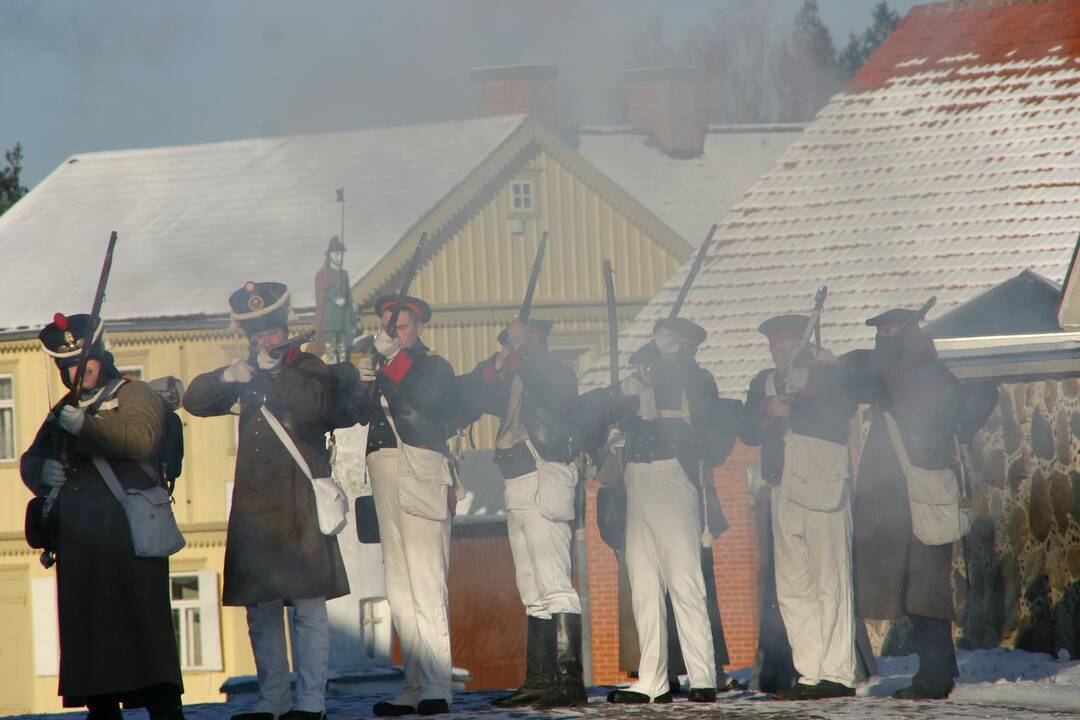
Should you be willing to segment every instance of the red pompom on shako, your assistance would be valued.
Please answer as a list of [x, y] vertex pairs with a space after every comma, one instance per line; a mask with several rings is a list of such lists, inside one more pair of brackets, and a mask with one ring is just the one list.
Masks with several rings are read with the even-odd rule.
[[53, 321], [57, 328], [62, 331], [66, 331], [69, 325], [67, 317], [63, 314], [58, 312], [54, 314]]

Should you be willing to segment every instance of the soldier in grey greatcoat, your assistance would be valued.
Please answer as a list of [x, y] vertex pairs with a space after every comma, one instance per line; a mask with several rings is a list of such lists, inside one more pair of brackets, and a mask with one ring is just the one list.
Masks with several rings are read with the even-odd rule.
[[[325, 717], [325, 688], [330, 649], [326, 601], [349, 593], [348, 581], [336, 538], [320, 533], [312, 483], [271, 427], [263, 406], [280, 422], [316, 478], [331, 475], [324, 436], [332, 406], [330, 369], [317, 357], [294, 348], [275, 358], [266, 350], [286, 340], [290, 293], [282, 283], [248, 283], [229, 297], [233, 320], [247, 333], [252, 356], [195, 377], [183, 398], [184, 408], [197, 417], [227, 415], [239, 408], [239, 435], [234, 490], [228, 525], [222, 604], [245, 607], [259, 682], [259, 697], [252, 712], [234, 716], [234, 720], [318, 720]], [[297, 698], [292, 703], [283, 611], [286, 603], [293, 608], [295, 634], [291, 641], [298, 665]]]

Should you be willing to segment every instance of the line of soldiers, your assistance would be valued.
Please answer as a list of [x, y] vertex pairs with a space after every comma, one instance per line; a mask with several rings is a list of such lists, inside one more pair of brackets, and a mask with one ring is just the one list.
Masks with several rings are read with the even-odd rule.
[[[878, 331], [874, 348], [835, 359], [823, 350], [795, 357], [808, 317], [784, 315], [761, 324], [776, 366], [753, 379], [745, 405], [719, 399], [714, 377], [694, 360], [707, 332], [687, 319], [657, 321], [651, 341], [631, 357], [634, 371], [619, 387], [579, 396], [575, 372], [547, 349], [550, 321], [513, 321], [498, 337], [501, 350], [461, 377], [420, 339], [433, 311], [421, 298], [392, 294], [374, 303], [382, 327], [358, 368], [368, 434], [367, 459], [384, 556], [386, 591], [404, 662], [405, 687], [397, 697], [373, 706], [377, 716], [446, 714], [453, 702], [447, 580], [454, 483], [447, 442], [451, 432], [485, 414], [499, 418], [494, 459], [505, 481], [508, 530], [519, 593], [527, 615], [527, 671], [522, 687], [493, 703], [498, 706], [564, 707], [586, 702], [581, 653], [581, 601], [571, 581], [571, 527], [579, 478], [575, 458], [581, 451], [619, 458], [625, 502], [623, 549], [640, 652], [636, 682], [607, 696], [614, 703], [671, 702], [667, 610], [670, 605], [693, 702], [709, 702], [736, 686], [724, 676], [711, 559], [702, 571], [712, 470], [723, 463], [737, 439], [762, 447], [762, 475], [769, 486], [776, 600], [798, 682], [774, 680], [778, 698], [811, 699], [853, 695], [859, 673], [856, 618], [913, 618], [921, 669], [901, 697], [945, 697], [957, 673], [951, 636], [950, 545], [927, 546], [914, 537], [901, 464], [881, 417], [886, 409], [895, 418], [912, 464], [932, 470], [950, 465], [962, 404], [957, 384], [907, 310], [894, 310], [866, 321]], [[331, 475], [325, 437], [340, 389], [324, 361], [295, 347], [277, 356], [269, 350], [288, 338], [289, 292], [283, 284], [248, 282], [228, 298], [232, 317], [250, 340], [251, 355], [194, 378], [182, 401], [196, 417], [239, 413], [239, 440], [225, 560], [223, 604], [245, 607], [260, 687], [256, 706], [233, 720], [323, 720], [330, 637], [325, 603], [350, 591], [336, 537], [321, 533], [311, 478]], [[67, 704], [89, 704], [92, 717], [117, 717], [119, 703], [165, 708], [157, 716], [178, 717], [181, 686], [173, 636], [145, 632], [118, 663], [108, 643], [78, 637], [85, 618], [71, 613], [110, 613], [111, 626], [172, 627], [166, 588], [167, 560], [129, 562], [130, 547], [115, 566], [115, 587], [139, 587], [161, 580], [161, 590], [108, 611], [91, 599], [73, 605], [68, 562], [60, 562], [61, 692]], [[99, 400], [103, 386], [113, 404], [62, 415], [58, 426], [95, 452], [136, 466], [155, 440], [132, 446], [139, 382], [113, 387], [89, 382], [86, 390]], [[47, 442], [41, 436], [23, 458], [23, 477], [33, 489], [59, 482]], [[859, 403], [871, 403], [875, 417], [853, 482], [848, 451], [849, 422]], [[290, 690], [283, 608], [292, 608], [297, 679], [295, 700]], [[112, 447], [103, 428], [119, 419], [124, 444]], [[70, 483], [61, 501], [73, 506], [85, 482]], [[110, 380], [111, 357], [99, 349], [102, 382]], [[45, 349], [60, 347], [52, 325], [41, 334]], [[100, 533], [65, 525], [64, 532], [102, 538]], [[120, 664], [125, 672], [104, 677], [98, 668]], [[963, 432], [973, 433], [983, 418], [970, 417]], [[289, 442], [276, 434], [271, 417], [285, 427]], [[65, 379], [67, 358], [52, 352]], [[122, 546], [120, 524], [109, 541]]]

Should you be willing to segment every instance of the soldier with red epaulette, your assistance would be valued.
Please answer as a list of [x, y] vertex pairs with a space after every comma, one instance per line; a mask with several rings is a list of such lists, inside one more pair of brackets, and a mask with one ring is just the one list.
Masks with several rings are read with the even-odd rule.
[[516, 320], [498, 336], [503, 349], [462, 379], [461, 400], [477, 407], [476, 415], [487, 413], [501, 419], [495, 442], [494, 460], [504, 478], [508, 531], [518, 590], [527, 615], [526, 677], [520, 689], [491, 703], [499, 707], [535, 706], [540, 707], [572, 706], [587, 702], [581, 658], [581, 602], [571, 578], [571, 523], [575, 518], [575, 495], [578, 479], [570, 428], [577, 397], [577, 374], [548, 350], [547, 338], [553, 323], [530, 318], [526, 323]]
[[[451, 528], [452, 478], [449, 464], [448, 423], [457, 401], [454, 371], [446, 360], [432, 353], [420, 337], [432, 314], [430, 306], [420, 298], [395, 294], [377, 299], [373, 307], [383, 326], [374, 339], [374, 349], [383, 360], [379, 368], [372, 355], [364, 355], [358, 365], [362, 381], [378, 383], [375, 402], [367, 408], [368, 422], [367, 460], [383, 552], [387, 598], [400, 642], [406, 686], [393, 700], [376, 703], [372, 711], [378, 716], [447, 714], [452, 700], [452, 688], [447, 579]], [[387, 333], [387, 325], [396, 317], [395, 333]]]
[[[851, 472], [848, 445], [849, 421], [857, 407], [845, 374], [827, 352], [802, 346], [810, 317], [802, 315], [783, 315], [766, 320], [758, 329], [767, 339], [776, 367], [762, 371], [752, 380], [744, 408], [742, 441], [751, 446], [761, 446], [761, 471], [766, 482], [773, 486], [770, 498], [772, 555], [777, 599], [798, 680], [794, 687], [777, 689], [778, 699], [809, 700], [853, 695], [857, 677], [856, 624], [853, 602], [852, 561]], [[795, 355], [801, 351], [814, 356], [808, 361]], [[783, 652], [782, 643], [767, 652]]]
[[[326, 601], [348, 594], [349, 586], [337, 539], [321, 533], [312, 481], [294, 458], [286, 439], [306, 463], [313, 477], [329, 477], [331, 468], [324, 438], [333, 406], [331, 372], [320, 359], [295, 347], [277, 356], [269, 349], [287, 341], [290, 293], [283, 283], [248, 282], [229, 297], [232, 321], [248, 335], [249, 357], [195, 377], [184, 396], [183, 405], [193, 416], [210, 417], [239, 413], [239, 435], [234, 487], [227, 534], [222, 604], [245, 607], [259, 684], [259, 696], [252, 712], [234, 716], [234, 720], [325, 720], [325, 694], [329, 656], [329, 629]], [[283, 611], [287, 602], [293, 609], [292, 651], [297, 661], [297, 698], [292, 702]], [[275, 421], [285, 435], [279, 436]]]

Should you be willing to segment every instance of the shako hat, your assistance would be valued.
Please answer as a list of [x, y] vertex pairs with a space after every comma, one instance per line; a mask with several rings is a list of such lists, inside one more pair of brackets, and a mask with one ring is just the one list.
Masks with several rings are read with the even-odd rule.
[[325, 253], [327, 255], [337, 252], [344, 253], [346, 249], [343, 243], [338, 236], [335, 235], [330, 239], [328, 247]]
[[657, 329], [668, 329], [676, 335], [682, 344], [688, 344], [694, 348], [698, 347], [707, 337], [707, 332], [703, 327], [692, 321], [681, 317], [677, 317], [672, 319], [664, 318], [655, 322], [653, 328], [654, 334]]
[[809, 316], [797, 314], [788, 314], [771, 317], [759, 325], [758, 331], [767, 337], [770, 342], [779, 342], [791, 339], [801, 339], [810, 320]]
[[430, 320], [432, 313], [431, 307], [424, 301], [416, 297], [393, 294], [378, 298], [375, 302], [373, 307], [376, 315], [381, 318], [386, 311], [392, 311], [395, 304], [400, 302], [403, 309], [410, 310], [419, 322], [426, 323]]
[[289, 317], [290, 292], [285, 284], [276, 282], [259, 282], [249, 281], [229, 297], [232, 322], [250, 336], [260, 332], [278, 327], [287, 328]]
[[900, 325], [910, 320], [914, 315], [916, 311], [902, 308], [894, 308], [866, 320], [865, 325], [873, 327], [878, 327], [884, 325]]
[[[45, 326], [37, 336], [45, 352], [52, 357], [60, 368], [76, 364], [91, 323], [91, 316], [87, 314], [79, 314], [68, 316], [56, 312], [52, 322]], [[105, 352], [103, 335], [105, 323], [99, 319], [93, 324], [95, 325], [88, 358], [101, 358]]]
[[[530, 319], [525, 324], [532, 334], [547, 338], [553, 326], [553, 321], [538, 319]], [[497, 337], [499, 344], [505, 346], [508, 344], [508, 332], [509, 328], [504, 328]]]

